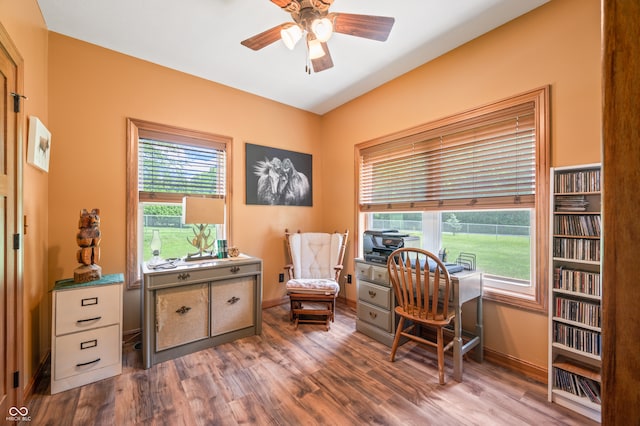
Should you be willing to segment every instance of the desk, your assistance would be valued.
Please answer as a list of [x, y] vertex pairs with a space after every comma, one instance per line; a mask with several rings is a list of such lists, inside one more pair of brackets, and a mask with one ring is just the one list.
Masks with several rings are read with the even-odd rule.
[[[396, 305], [395, 296], [388, 275], [386, 265], [370, 263], [360, 259], [355, 260], [358, 296], [356, 330], [388, 346], [392, 345], [398, 322], [394, 309]], [[462, 356], [477, 345], [480, 349], [475, 352], [474, 359], [481, 363], [483, 358], [482, 347], [483, 347], [482, 275], [479, 271], [463, 271], [451, 275], [451, 281], [453, 288], [450, 302], [454, 304], [456, 319], [453, 324], [454, 343], [453, 350], [454, 372], [453, 376], [456, 381], [462, 381]], [[474, 331], [462, 330], [462, 308], [464, 304], [475, 299], [477, 306], [476, 324]], [[463, 337], [469, 340], [464, 344]], [[405, 338], [401, 343], [407, 342]]]

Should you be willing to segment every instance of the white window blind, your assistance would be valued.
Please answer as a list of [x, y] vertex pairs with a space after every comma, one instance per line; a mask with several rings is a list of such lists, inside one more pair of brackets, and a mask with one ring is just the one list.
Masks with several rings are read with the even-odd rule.
[[163, 198], [161, 194], [220, 196], [225, 196], [225, 166], [226, 162], [224, 149], [217, 146], [212, 147], [201, 144], [195, 144], [171, 142], [140, 138], [138, 149], [138, 187], [141, 198]]
[[442, 210], [467, 206], [475, 208], [490, 207], [533, 207], [535, 203], [536, 173], [536, 144], [537, 138], [535, 102], [521, 104], [438, 128], [424, 131], [360, 150], [359, 201], [361, 211], [403, 210], [412, 209], [438, 209]]

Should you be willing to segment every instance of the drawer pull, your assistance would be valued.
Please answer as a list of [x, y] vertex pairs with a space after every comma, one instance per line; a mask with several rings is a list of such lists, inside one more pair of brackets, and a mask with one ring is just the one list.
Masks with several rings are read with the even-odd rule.
[[85, 306], [96, 305], [98, 304], [98, 299], [97, 297], [93, 297], [91, 298], [86, 298], [81, 300], [81, 306]]
[[97, 321], [101, 319], [103, 317], [99, 316], [97, 317], [91, 318], [78, 320], [75, 322], [80, 323], [89, 322], [93, 321]]
[[372, 319], [376, 319], [377, 317], [377, 313], [373, 312], [372, 313], [370, 310], [369, 315]]
[[178, 280], [186, 280], [190, 278], [190, 274], [188, 273], [181, 273], [177, 275]]
[[190, 311], [191, 309], [191, 307], [187, 307], [183, 305], [183, 306], [176, 310], [176, 313], [183, 315]]
[[237, 302], [241, 299], [235, 296], [232, 297], [232, 298], [227, 301], [227, 303], [232, 305], [233, 304], [237, 303]]
[[80, 363], [76, 364], [76, 367], [80, 367], [96, 363], [100, 361], [101, 359], [99, 358], [95, 359], [95, 360], [83, 363]]
[[235, 266], [231, 268], [230, 267], [230, 271], [233, 273], [238, 273], [236, 272], [240, 271], [240, 267], [239, 266]]
[[97, 347], [97, 339], [93, 339], [93, 340], [82, 342], [81, 341], [80, 348], [81, 350]]
[[375, 291], [369, 290], [368, 292], [370, 297], [373, 298], [375, 298], [377, 293]]

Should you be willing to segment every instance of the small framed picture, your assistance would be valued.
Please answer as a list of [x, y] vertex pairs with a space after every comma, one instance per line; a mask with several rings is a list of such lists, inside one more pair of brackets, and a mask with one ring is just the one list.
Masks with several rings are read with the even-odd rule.
[[29, 124], [27, 162], [47, 172], [49, 168], [50, 153], [51, 147], [51, 133], [38, 118], [34, 116], [29, 116]]

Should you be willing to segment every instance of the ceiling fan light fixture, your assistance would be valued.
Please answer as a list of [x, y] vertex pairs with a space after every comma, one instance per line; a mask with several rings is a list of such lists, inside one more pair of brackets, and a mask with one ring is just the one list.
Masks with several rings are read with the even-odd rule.
[[294, 24], [281, 29], [280, 35], [281, 33], [281, 39], [288, 49], [293, 50], [297, 42], [301, 39], [303, 33], [301, 27]]
[[311, 25], [311, 29], [317, 40], [324, 42], [328, 41], [331, 36], [333, 32], [333, 25], [330, 19], [326, 18], [320, 18], [313, 21]]
[[386, 41], [396, 19], [392, 17], [346, 13], [330, 13], [329, 9], [335, 0], [270, 0], [290, 14], [293, 22], [288, 22], [277, 25], [240, 42], [243, 45], [255, 51], [259, 50], [281, 39], [288, 49], [293, 50], [301, 38], [305, 36], [306, 62], [306, 72], [321, 72], [334, 66], [332, 56], [329, 49], [328, 42], [334, 32], [347, 35], [378, 41]]
[[308, 45], [309, 59], [313, 60], [316, 59], [323, 57], [325, 54], [325, 52], [320, 41], [316, 39], [313, 39], [308, 41]]

